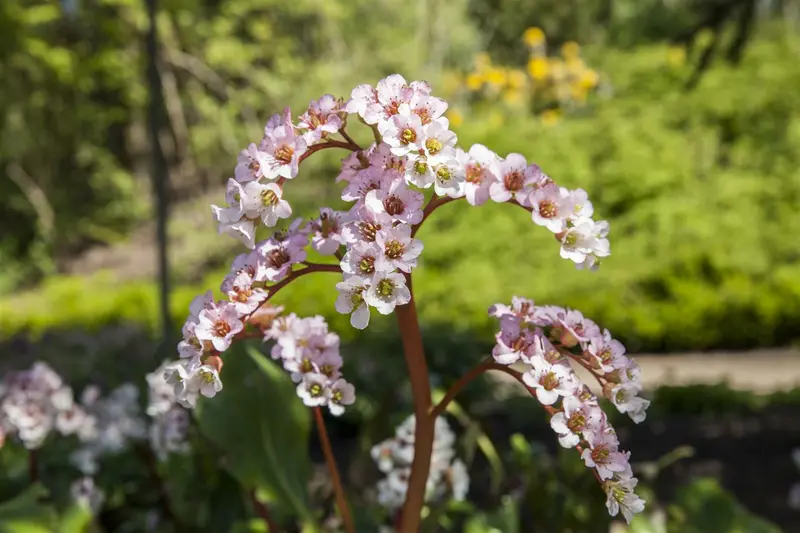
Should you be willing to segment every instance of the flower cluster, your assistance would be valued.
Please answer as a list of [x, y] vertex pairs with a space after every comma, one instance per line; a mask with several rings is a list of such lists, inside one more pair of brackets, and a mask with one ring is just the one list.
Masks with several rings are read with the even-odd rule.
[[604, 394], [620, 412], [626, 413], [637, 423], [643, 421], [650, 402], [638, 396], [642, 388], [639, 381], [640, 369], [636, 363], [625, 355], [625, 348], [606, 331], [577, 311], [553, 306], [537, 306], [530, 300], [515, 297], [511, 306], [496, 304], [488, 312], [499, 320], [500, 328], [492, 354], [496, 362], [502, 365], [521, 363], [531, 367], [521, 376], [524, 383], [551, 415], [550, 423], [561, 445], [567, 448], [577, 447], [587, 467], [593, 469], [607, 494], [607, 506], [612, 517], [621, 512], [628, 521], [644, 508], [644, 501], [632, 492], [638, 481], [632, 474], [628, 452], [620, 451], [617, 435], [600, 406], [597, 399], [573, 371], [570, 360], [592, 373], [601, 385]]
[[64, 383], [61, 377], [44, 362], [36, 362], [30, 369], [6, 375], [0, 383], [0, 448], [7, 437], [16, 437], [28, 449], [37, 449], [42, 445], [49, 434], [54, 429], [63, 435], [76, 435], [82, 439], [88, 439], [94, 434], [96, 420], [74, 401], [72, 389]]
[[265, 128], [263, 137], [258, 144], [252, 143], [239, 154], [233, 177], [228, 182], [225, 207], [212, 206], [212, 210], [220, 232], [238, 238], [250, 248], [254, 248], [256, 227], [260, 223], [273, 228], [280, 219], [288, 218], [292, 213], [291, 205], [283, 198], [283, 182], [297, 176], [300, 162], [305, 154], [313, 150], [314, 145], [325, 143], [329, 136], [339, 131], [344, 123], [343, 101], [330, 95], [325, 95], [317, 101], [313, 101], [295, 126], [289, 109], [270, 118]]
[[91, 477], [85, 476], [74, 481], [70, 486], [70, 495], [73, 502], [77, 505], [85, 508], [95, 515], [99, 512], [105, 501], [105, 494], [103, 490], [95, 484], [95, 480]]
[[[415, 430], [415, 419], [412, 415], [396, 428], [395, 436], [376, 445], [371, 449], [371, 454], [379, 469], [386, 476], [378, 484], [378, 502], [391, 511], [401, 508], [405, 500], [414, 452]], [[425, 501], [432, 502], [448, 496], [457, 501], [464, 501], [469, 488], [469, 477], [464, 463], [455, 457], [455, 436], [444, 418], [439, 416], [436, 420], [430, 472], [427, 480]]]
[[170, 363], [166, 362], [153, 372], [146, 376], [149, 390], [146, 413], [151, 419], [149, 430], [149, 438], [151, 447], [158, 458], [163, 460], [171, 453], [186, 453], [188, 449], [188, 435], [191, 419], [189, 412], [179, 404], [174, 392], [174, 387], [167, 383], [163, 376]]
[[283, 366], [290, 374], [292, 379], [297, 385], [297, 393], [306, 406], [313, 407], [327, 406], [332, 415], [339, 416], [344, 412], [346, 406], [355, 402], [355, 388], [341, 376], [342, 358], [339, 352], [339, 336], [329, 331], [327, 324], [321, 316], [300, 318], [293, 314], [277, 317], [265, 334], [265, 339], [274, 341], [271, 351], [273, 359], [282, 361]]
[[600, 73], [587, 65], [581, 56], [579, 43], [572, 41], [566, 42], [560, 48], [560, 55], [549, 54], [545, 34], [540, 28], [531, 27], [524, 32], [522, 39], [528, 51], [527, 65], [521, 67], [499, 65], [493, 62], [489, 54], [482, 52], [475, 56], [472, 69], [466, 74], [452, 73], [446, 85], [449, 93], [462, 92], [471, 101], [501, 101], [513, 109], [529, 105], [547, 125], [557, 123], [563, 111], [578, 108], [585, 105], [590, 95], [601, 86]]
[[146, 422], [141, 415], [139, 405], [139, 391], [135, 385], [127, 383], [113, 390], [105, 397], [101, 397], [100, 389], [94, 385], [84, 389], [81, 400], [84, 409], [90, 413], [96, 421], [95, 430], [79, 449], [71, 454], [72, 463], [86, 475], [94, 475], [99, 469], [98, 460], [105, 455], [120, 453], [127, 448], [130, 442], [144, 439], [147, 434]]

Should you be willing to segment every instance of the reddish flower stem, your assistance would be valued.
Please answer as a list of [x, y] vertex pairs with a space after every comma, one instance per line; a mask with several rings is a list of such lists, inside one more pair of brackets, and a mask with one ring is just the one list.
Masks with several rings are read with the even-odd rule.
[[465, 386], [480, 375], [492, 368], [493, 359], [486, 359], [465, 374], [454, 383], [448, 390], [445, 395], [431, 411], [430, 416], [434, 421], [439, 416], [444, 413], [448, 405]]
[[358, 150], [363, 150], [353, 138], [347, 133], [346, 128], [344, 125], [339, 132], [346, 141], [353, 146], [359, 147], [358, 148]]
[[328, 469], [330, 473], [338, 509], [345, 528], [346, 533], [355, 533], [354, 523], [341, 480], [326, 428], [321, 410], [318, 406], [313, 409], [316, 424], [320, 440]]
[[457, 198], [445, 197], [440, 197], [434, 194], [433, 196], [423, 210], [423, 217], [420, 222], [413, 226], [411, 236], [413, 237], [418, 231], [424, 222], [430, 215], [432, 212], [440, 206], [458, 199]]
[[250, 490], [250, 500], [256, 512], [265, 523], [267, 526], [269, 533], [282, 533], [282, 529], [277, 524], [272, 516], [268, 506], [257, 498], [255, 490]]
[[307, 158], [314, 153], [327, 148], [334, 148], [334, 147], [346, 149], [352, 151], [357, 151], [361, 149], [357, 144], [350, 142], [344, 142], [332, 139], [328, 139], [327, 141], [312, 146], [305, 152], [299, 156], [298, 163], [302, 163]]
[[404, 533], [416, 533], [420, 532], [421, 515], [430, 467], [434, 434], [434, 419], [428, 415], [432, 404], [429, 378], [410, 275], [406, 275], [411, 298], [408, 304], [397, 307], [395, 311], [402, 340], [403, 348], [410, 381], [414, 405], [415, 427], [414, 453], [406, 498], [401, 515], [401, 524], [397, 531]]
[[39, 469], [38, 462], [38, 453], [36, 449], [32, 449], [28, 451], [28, 470], [29, 480], [30, 484], [35, 484], [39, 478], [38, 473]]

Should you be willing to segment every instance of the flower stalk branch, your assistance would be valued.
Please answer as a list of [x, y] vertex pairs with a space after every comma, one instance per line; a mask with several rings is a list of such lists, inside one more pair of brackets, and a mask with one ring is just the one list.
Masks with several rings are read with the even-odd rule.
[[319, 436], [326, 462], [327, 467], [330, 473], [335, 495], [337, 505], [346, 533], [355, 533], [355, 527], [350, 509], [333, 452], [321, 410], [319, 407], [313, 408], [314, 417]]

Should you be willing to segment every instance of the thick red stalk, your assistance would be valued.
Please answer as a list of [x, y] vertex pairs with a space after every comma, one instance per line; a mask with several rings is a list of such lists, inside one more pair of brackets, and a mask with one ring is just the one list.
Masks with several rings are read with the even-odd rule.
[[421, 513], [424, 502], [426, 486], [430, 468], [434, 434], [434, 419], [428, 415], [432, 403], [428, 371], [411, 282], [411, 275], [407, 276], [411, 299], [409, 303], [395, 308], [413, 397], [415, 421], [415, 430], [414, 453], [406, 498], [402, 512], [399, 533], [418, 533], [420, 529]]
[[346, 533], [355, 533], [354, 523], [345, 493], [327, 432], [322, 413], [318, 406], [313, 409], [316, 424], [320, 440], [328, 469], [330, 473], [334, 490], [336, 500]]

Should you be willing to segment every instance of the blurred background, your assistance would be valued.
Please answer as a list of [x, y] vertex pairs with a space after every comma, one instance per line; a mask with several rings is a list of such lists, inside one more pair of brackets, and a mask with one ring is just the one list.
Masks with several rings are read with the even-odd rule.
[[[2, 0], [0, 12], [0, 374], [46, 361], [78, 391], [91, 382], [106, 391], [128, 381], [145, 390], [144, 375], [173, 354], [192, 296], [217, 287], [240, 245], [218, 235], [207, 204], [220, 202], [240, 149], [260, 138], [265, 120], [288, 104], [296, 115], [324, 92], [348, 98], [351, 88], [395, 72], [432, 83], [435, 94], [450, 101], [448, 116], [462, 146], [480, 142], [501, 154], [520, 152], [563, 185], [587, 189], [598, 217], [611, 222], [612, 254], [597, 273], [581, 272], [559, 257], [551, 235], [532, 226], [523, 213], [494, 204], [475, 211], [457, 203], [441, 209], [419, 234], [426, 248], [414, 282], [434, 385], [447, 386], [491, 349], [495, 327], [486, 315], [487, 306], [521, 294], [542, 303], [576, 307], [615, 334], [640, 360], [652, 405], [647, 422], [635, 427], [616, 420], [652, 503], [638, 532], [689, 531], [712, 533], [800, 530], [800, 467], [791, 457], [800, 440], [800, 11], [797, 0], [158, 0], [156, 48], [147, 45], [150, 26], [146, 0]], [[542, 414], [505, 381], [485, 379], [460, 395], [461, 415], [452, 419], [470, 459], [470, 502], [458, 505], [431, 531], [578, 532], [610, 531], [601, 492], [576, 455], [561, 451]], [[336, 292], [330, 279], [306, 277], [278, 298], [292, 312], [324, 315], [343, 339], [346, 374], [358, 385], [358, 405], [330, 426], [338, 456], [354, 487], [368, 487], [377, 477], [367, 452], [411, 412], [395, 324], [381, 319], [360, 335], [332, 308]], [[108, 468], [108, 482], [120, 495], [108, 498], [95, 523], [103, 531], [173, 531], [167, 519], [147, 530], [139, 516], [154, 507], [135, 468]], [[341, 155], [324, 152], [308, 162], [286, 192], [298, 215], [311, 216], [319, 205], [341, 206], [335, 178]], [[19, 492], [15, 452], [5, 445], [0, 499]], [[227, 524], [247, 520], [249, 509], [233, 505]], [[322, 459], [312, 439], [310, 453], [318, 467]]]

